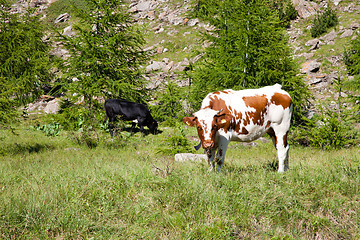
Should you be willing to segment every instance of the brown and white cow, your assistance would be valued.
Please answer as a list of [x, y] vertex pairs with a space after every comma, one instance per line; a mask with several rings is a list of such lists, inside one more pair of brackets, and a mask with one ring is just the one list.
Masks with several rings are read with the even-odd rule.
[[217, 164], [217, 170], [220, 171], [223, 165], [227, 148], [230, 141], [250, 142], [255, 140], [267, 133], [270, 135], [277, 150], [279, 165], [278, 171], [281, 172], [288, 170], [288, 155], [289, 147], [287, 141], [293, 107], [292, 100], [289, 94], [281, 89], [281, 85], [276, 84], [258, 89], [251, 89], [236, 91], [230, 89], [228, 90], [214, 92], [207, 95], [204, 99], [200, 110], [192, 115], [194, 117], [184, 117], [183, 122], [190, 126], [196, 126], [201, 143], [206, 152], [210, 166], [215, 169], [215, 161]]

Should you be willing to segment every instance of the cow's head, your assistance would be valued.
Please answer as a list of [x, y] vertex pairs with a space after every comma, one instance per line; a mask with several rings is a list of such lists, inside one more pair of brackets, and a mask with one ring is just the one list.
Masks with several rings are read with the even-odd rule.
[[221, 129], [225, 131], [225, 132], [229, 130], [231, 123], [232, 117], [230, 114], [222, 113], [221, 114], [222, 110], [218, 111], [207, 108], [208, 109], [203, 109], [193, 114], [195, 117], [184, 117], [183, 122], [189, 126], [196, 126], [197, 128], [198, 135], [201, 141], [202, 146], [205, 150], [208, 155], [209, 155], [212, 149], [217, 147], [216, 138], [215, 140], [217, 131]]
[[157, 132], [158, 124], [156, 120], [153, 120], [147, 125], [152, 134], [156, 134]]

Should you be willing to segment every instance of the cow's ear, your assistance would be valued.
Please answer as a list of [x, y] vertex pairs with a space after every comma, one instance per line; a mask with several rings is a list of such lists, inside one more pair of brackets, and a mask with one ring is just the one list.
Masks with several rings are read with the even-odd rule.
[[196, 117], [184, 117], [183, 120], [184, 123], [191, 127], [195, 125], [195, 121]]
[[216, 121], [218, 128], [222, 128], [226, 130], [229, 130], [231, 124], [232, 116], [229, 114], [220, 114], [222, 115], [217, 115]]

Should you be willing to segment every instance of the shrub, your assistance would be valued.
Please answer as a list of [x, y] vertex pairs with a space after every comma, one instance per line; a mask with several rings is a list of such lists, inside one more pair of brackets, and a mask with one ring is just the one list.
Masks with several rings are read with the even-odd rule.
[[330, 110], [327, 110], [324, 114], [318, 115], [311, 119], [305, 119], [306, 123], [303, 126], [295, 128], [292, 132], [290, 139], [293, 143], [306, 146], [310, 146], [326, 150], [331, 149], [336, 149], [353, 146], [359, 144], [359, 132], [356, 130], [354, 130], [349, 119], [339, 119], [338, 113]]
[[326, 32], [328, 28], [335, 26], [338, 24], [338, 18], [335, 11], [333, 10], [329, 7], [327, 7], [325, 11], [322, 14], [318, 15], [314, 18], [310, 32], [311, 32], [311, 36], [314, 37], [314, 38], [319, 36]]
[[178, 133], [174, 134], [170, 137], [165, 140], [163, 146], [165, 146], [158, 150], [160, 152], [167, 155], [173, 155], [177, 153], [183, 153], [190, 152], [190, 153], [194, 152], [194, 148], [192, 146], [190, 142], [185, 136], [184, 130], [182, 127], [178, 127]]
[[354, 75], [360, 75], [360, 38], [358, 35], [353, 41], [352, 39], [349, 49], [345, 49], [344, 52], [343, 59], [345, 64], [346, 64], [349, 74]]
[[89, 128], [81, 131], [75, 132], [71, 132], [70, 135], [70, 139], [72, 139], [74, 143], [78, 144], [79, 145], [84, 145], [91, 149], [95, 148], [98, 146], [99, 142], [99, 134], [95, 131], [94, 130]]
[[59, 135], [61, 131], [61, 127], [59, 123], [55, 122], [52, 122], [52, 123], [41, 125], [37, 125], [36, 130], [39, 130], [43, 132], [46, 136], [50, 136], [54, 137]]
[[154, 106], [150, 106], [151, 113], [155, 119], [159, 121], [164, 122], [164, 125], [170, 126], [174, 126], [180, 117], [184, 116], [184, 108], [182, 102], [183, 95], [182, 89], [178, 87], [176, 83], [172, 82], [169, 82], [166, 87], [164, 91], [160, 92], [158, 98], [158, 104]]

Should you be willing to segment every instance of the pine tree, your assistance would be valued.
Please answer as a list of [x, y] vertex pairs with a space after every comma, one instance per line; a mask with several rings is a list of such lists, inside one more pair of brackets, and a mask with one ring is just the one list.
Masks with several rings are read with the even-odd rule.
[[29, 10], [23, 15], [10, 13], [9, 2], [2, 0], [0, 3], [0, 68], [0, 123], [10, 123], [17, 114], [15, 110], [18, 106], [25, 104], [37, 98], [43, 91], [44, 86], [48, 84], [52, 80], [53, 76], [50, 70], [53, 61], [52, 57], [48, 54], [49, 50], [49, 43], [42, 41], [44, 34], [43, 28], [37, 16], [32, 12], [35, 10]]
[[142, 51], [142, 46], [144, 41], [140, 32], [133, 24], [131, 16], [125, 13], [120, 0], [86, 0], [87, 4], [91, 11], [86, 11], [81, 9], [75, 8], [76, 15], [80, 22], [73, 27], [77, 33], [75, 37], [60, 36], [63, 41], [65, 46], [70, 52], [71, 56], [67, 61], [66, 67], [68, 68], [65, 75], [66, 87], [73, 95], [84, 97], [84, 109], [87, 109], [88, 117], [93, 117], [92, 111], [99, 107], [94, 97], [115, 98], [123, 98], [131, 100], [139, 101], [144, 94], [144, 81], [140, 73], [140, 66], [147, 58], [146, 53]]
[[237, 89], [259, 87], [278, 83], [282, 85], [285, 90], [289, 91], [295, 103], [295, 113], [297, 119], [301, 118], [301, 110], [309, 96], [306, 86], [296, 74], [296, 65], [292, 58], [292, 53], [286, 39], [284, 28], [281, 24], [277, 11], [271, 7], [271, 1], [253, 0], [224, 0], [216, 3], [216, 7], [209, 5], [202, 6], [203, 12], [210, 15], [204, 15], [204, 20], [208, 20], [211, 24], [215, 26], [215, 30], [209, 34], [204, 35], [205, 39], [213, 43], [206, 49], [203, 61], [194, 66], [194, 71], [191, 76], [193, 81], [192, 98], [196, 108], [198, 108], [202, 98], [208, 93], [212, 91], [230, 88]]

